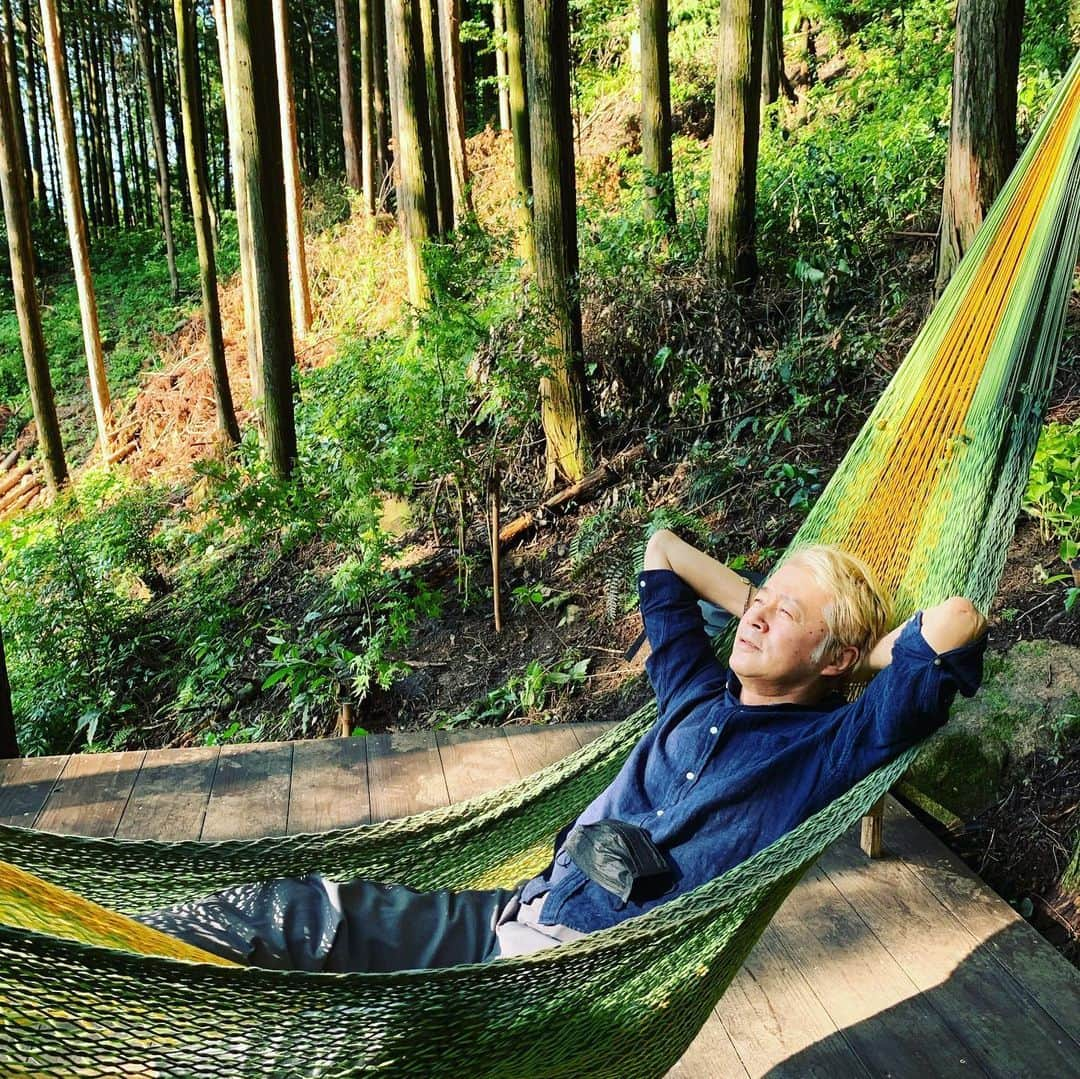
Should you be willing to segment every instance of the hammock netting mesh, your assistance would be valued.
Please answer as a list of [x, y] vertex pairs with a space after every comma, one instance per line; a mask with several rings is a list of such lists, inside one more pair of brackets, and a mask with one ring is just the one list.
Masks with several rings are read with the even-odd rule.
[[[546, 865], [553, 836], [613, 778], [631, 746], [656, 718], [653, 704], [572, 756], [509, 788], [421, 816], [321, 834], [205, 844], [108, 841], [0, 827], [0, 1072], [28, 1076], [228, 1076], [603, 1077], [660, 1077], [680, 1058], [781, 902], [815, 858], [875, 803], [910, 765], [914, 750], [869, 777], [772, 845], [703, 887], [636, 919], [537, 955], [435, 971], [337, 975], [276, 972], [189, 960], [199, 954], [124, 917], [249, 880], [317, 871], [336, 878], [363, 876], [419, 887], [510, 886]], [[1078, 250], [1080, 115], [1080, 58], [1073, 65], [971, 248], [902, 365], [792, 545], [833, 541], [867, 559], [895, 595], [897, 618], [959, 592], [987, 609], [999, 578], [1053, 377]]]

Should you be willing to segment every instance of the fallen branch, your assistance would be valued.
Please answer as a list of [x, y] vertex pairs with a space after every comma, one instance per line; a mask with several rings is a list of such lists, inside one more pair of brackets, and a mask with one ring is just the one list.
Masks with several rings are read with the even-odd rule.
[[18, 459], [20, 450], [17, 448], [11, 451], [0, 463], [0, 472], [5, 472], [13, 466]]
[[18, 468], [11, 471], [0, 483], [0, 496], [4, 495], [22, 482], [25, 476], [31, 473], [32, 469], [32, 465], [28, 463], [23, 465]]

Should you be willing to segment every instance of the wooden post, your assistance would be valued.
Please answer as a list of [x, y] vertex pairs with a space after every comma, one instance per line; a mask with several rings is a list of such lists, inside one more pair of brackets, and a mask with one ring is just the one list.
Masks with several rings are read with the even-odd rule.
[[501, 602], [500, 545], [500, 494], [501, 478], [498, 462], [493, 462], [488, 479], [489, 525], [493, 587], [493, 603], [495, 630], [500, 634], [502, 627]]
[[873, 858], [881, 858], [884, 852], [883, 832], [885, 797], [883, 795], [862, 819], [860, 846], [867, 856]]
[[4, 649], [2, 631], [0, 631], [0, 758], [13, 758], [19, 756], [19, 749], [17, 741]]
[[338, 719], [338, 735], [341, 737], [351, 737], [352, 731], [352, 705], [348, 702], [342, 702], [340, 705]]

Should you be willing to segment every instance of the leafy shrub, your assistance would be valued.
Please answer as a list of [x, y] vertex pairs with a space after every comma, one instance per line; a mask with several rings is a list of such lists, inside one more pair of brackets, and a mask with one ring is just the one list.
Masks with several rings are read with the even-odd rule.
[[1023, 501], [1023, 508], [1039, 521], [1044, 540], [1056, 539], [1060, 541], [1059, 555], [1067, 564], [1080, 556], [1080, 418], [1071, 424], [1049, 423], [1043, 429], [1039, 438]]

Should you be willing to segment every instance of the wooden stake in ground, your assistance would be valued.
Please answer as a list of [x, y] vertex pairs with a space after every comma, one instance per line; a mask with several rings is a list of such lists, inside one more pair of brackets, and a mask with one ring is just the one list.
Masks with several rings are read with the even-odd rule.
[[13, 132], [13, 104], [10, 97], [4, 53], [0, 48], [0, 177], [16, 310], [25, 365], [41, 455], [49, 487], [55, 492], [66, 480], [68, 475], [41, 326], [40, 310], [34, 278], [34, 261], [24, 172], [15, 152], [17, 144]]
[[66, 60], [55, 0], [41, 0], [41, 12], [49, 75], [53, 114], [58, 134], [64, 212], [72, 255], [92, 397], [103, 461], [107, 464], [110, 448], [110, 399], [101, 344], [96, 300], [90, 268], [89, 247], [78, 163]]
[[501, 477], [498, 463], [493, 463], [488, 479], [489, 531], [493, 584], [493, 605], [495, 629], [497, 633], [501, 632], [502, 626], [501, 602], [500, 547], [500, 519]]
[[14, 758], [19, 756], [19, 751], [16, 734], [9, 682], [7, 673], [2, 630], [0, 628], [0, 758]]

